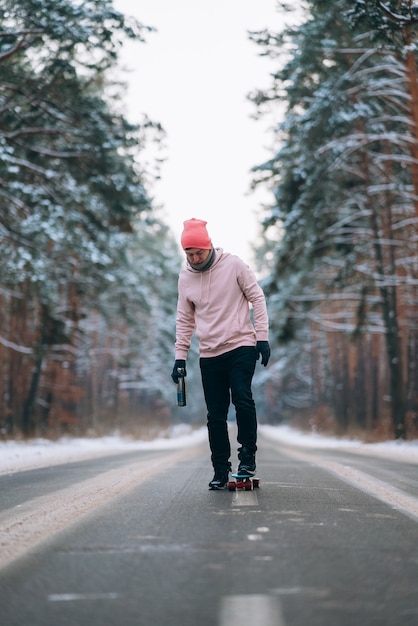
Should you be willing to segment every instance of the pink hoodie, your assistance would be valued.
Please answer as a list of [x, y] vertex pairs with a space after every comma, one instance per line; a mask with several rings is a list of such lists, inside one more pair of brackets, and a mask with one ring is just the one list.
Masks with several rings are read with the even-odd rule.
[[[268, 341], [268, 317], [264, 294], [253, 273], [239, 257], [226, 253], [220, 248], [215, 248], [215, 260], [208, 270], [200, 272], [188, 266], [180, 271], [178, 285], [178, 298], [176, 328], [175, 359], [186, 359], [194, 329], [199, 343], [200, 356], [205, 358], [217, 356], [241, 346], [255, 346], [257, 340]], [[253, 308], [254, 326], [250, 317], [249, 302]]]

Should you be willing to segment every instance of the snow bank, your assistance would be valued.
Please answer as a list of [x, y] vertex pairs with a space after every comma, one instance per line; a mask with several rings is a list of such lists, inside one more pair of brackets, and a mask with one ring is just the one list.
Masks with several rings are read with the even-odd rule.
[[207, 439], [207, 431], [206, 427], [197, 430], [186, 424], [180, 424], [172, 428], [166, 436], [149, 441], [143, 441], [122, 437], [117, 435], [99, 438], [71, 438], [65, 437], [55, 441], [43, 439], [38, 439], [25, 442], [14, 441], [0, 442], [0, 474], [9, 473], [71, 462], [85, 459], [138, 450], [152, 450], [175, 449], [198, 444]]
[[[28, 442], [9, 441], [0, 443], [0, 474], [9, 473], [71, 462], [85, 459], [138, 450], [156, 450], [173, 449], [196, 445], [207, 441], [207, 426], [196, 429], [183, 423], [172, 428], [167, 436], [157, 438], [151, 441], [140, 441], [121, 437], [116, 435], [102, 438], [63, 438], [57, 441], [39, 439]], [[259, 425], [259, 431], [269, 439], [281, 442], [285, 445], [321, 449], [339, 449], [361, 454], [375, 455], [414, 463], [418, 463], [418, 441], [390, 441], [383, 443], [365, 444], [360, 441], [327, 437], [314, 433], [303, 433], [287, 426], [279, 426]]]
[[384, 442], [366, 444], [359, 440], [330, 437], [325, 437], [314, 432], [310, 433], [303, 433], [287, 426], [278, 426], [260, 425], [259, 432], [265, 434], [266, 437], [283, 443], [290, 446], [294, 446], [321, 449], [339, 449], [361, 454], [365, 454], [418, 463], [418, 440], [406, 441], [396, 440]]

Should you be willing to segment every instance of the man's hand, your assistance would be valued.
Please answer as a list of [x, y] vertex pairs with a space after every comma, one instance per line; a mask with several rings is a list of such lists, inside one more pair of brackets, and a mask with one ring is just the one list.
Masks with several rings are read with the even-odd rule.
[[181, 375], [187, 376], [186, 367], [186, 361], [184, 360], [176, 360], [171, 375], [171, 377], [174, 383], [177, 384], [179, 380], [179, 376], [178, 369], [183, 369], [184, 371], [185, 372]]
[[267, 366], [270, 356], [270, 351], [269, 342], [267, 341], [257, 341], [256, 345], [257, 355], [257, 361], [259, 358], [261, 354], [261, 364], [265, 366]]

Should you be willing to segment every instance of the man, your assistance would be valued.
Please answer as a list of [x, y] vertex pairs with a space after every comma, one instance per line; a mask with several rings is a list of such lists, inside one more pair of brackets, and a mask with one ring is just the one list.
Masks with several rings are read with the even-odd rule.
[[[253, 273], [240, 258], [225, 252], [220, 248], [214, 248], [206, 228], [207, 222], [193, 218], [184, 222], [184, 229], [181, 236], [181, 244], [186, 254], [187, 266], [180, 272], [178, 284], [178, 297], [176, 327], [175, 362], [171, 376], [174, 382], [178, 383], [179, 375], [178, 369], [183, 368], [186, 376], [186, 360], [194, 330], [199, 344], [201, 377], [207, 410], [207, 425], [214, 476], [209, 485], [210, 490], [224, 489], [227, 485], [231, 468], [230, 458], [231, 452], [227, 422], [230, 398], [235, 407], [238, 432], [239, 473], [253, 477], [256, 468], [255, 457], [257, 446], [257, 418], [251, 387], [256, 362], [261, 355], [261, 363], [266, 367], [270, 356], [268, 337], [268, 317], [264, 294]], [[252, 304], [254, 325], [251, 320], [249, 304]]]

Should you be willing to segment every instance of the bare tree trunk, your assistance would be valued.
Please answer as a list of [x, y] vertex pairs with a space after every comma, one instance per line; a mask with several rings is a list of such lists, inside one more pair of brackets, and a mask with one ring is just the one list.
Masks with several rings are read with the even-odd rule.
[[[410, 131], [415, 140], [411, 145], [411, 166], [412, 182], [414, 190], [415, 206], [415, 214], [418, 218], [418, 90], [417, 69], [415, 56], [415, 52], [408, 48], [406, 55], [407, 87], [410, 97], [410, 116], [411, 120]], [[405, 42], [407, 47], [411, 45], [411, 36], [408, 30], [405, 34]]]
[[[387, 282], [387, 273], [382, 245], [382, 236], [379, 222], [378, 209], [375, 198], [370, 196], [367, 191], [371, 184], [368, 156], [365, 152], [363, 159], [363, 170], [365, 177], [366, 200], [368, 209], [370, 213], [370, 222], [374, 237], [373, 246], [375, 258], [376, 272], [378, 277], [377, 284], [380, 294], [384, 326], [385, 330], [386, 348], [390, 378], [390, 390], [392, 410], [392, 425], [395, 438], [406, 438], [406, 425], [405, 412], [404, 389], [402, 371], [402, 354], [399, 336], [397, 301], [397, 287], [393, 280], [388, 287]], [[387, 200], [384, 208], [386, 220], [391, 222], [390, 207]], [[390, 257], [389, 270], [392, 280], [394, 275], [394, 260]], [[385, 225], [386, 230], [391, 231], [391, 223]]]
[[35, 424], [33, 418], [34, 409], [39, 385], [43, 361], [48, 349], [48, 318], [47, 311], [45, 306], [41, 306], [39, 325], [39, 335], [34, 352], [34, 364], [32, 370], [31, 379], [28, 392], [22, 408], [22, 430], [25, 437], [33, 435], [35, 430]]
[[385, 329], [386, 347], [388, 357], [390, 376], [390, 385], [392, 408], [392, 420], [395, 438], [406, 438], [405, 404], [404, 399], [404, 388], [403, 384], [401, 351], [399, 343], [398, 315], [396, 302], [397, 298], [396, 285], [386, 286], [386, 280], [383, 253], [379, 235], [378, 221], [373, 202], [370, 202], [371, 218], [371, 222], [374, 235], [374, 244], [376, 267], [380, 282], [379, 288], [381, 299], [383, 317]]
[[42, 342], [42, 337], [41, 337], [36, 351], [34, 367], [33, 366], [31, 381], [28, 393], [25, 401], [23, 405], [22, 416], [22, 430], [25, 438], [34, 434], [35, 426], [33, 419], [34, 405], [35, 405], [43, 361], [48, 347]]

